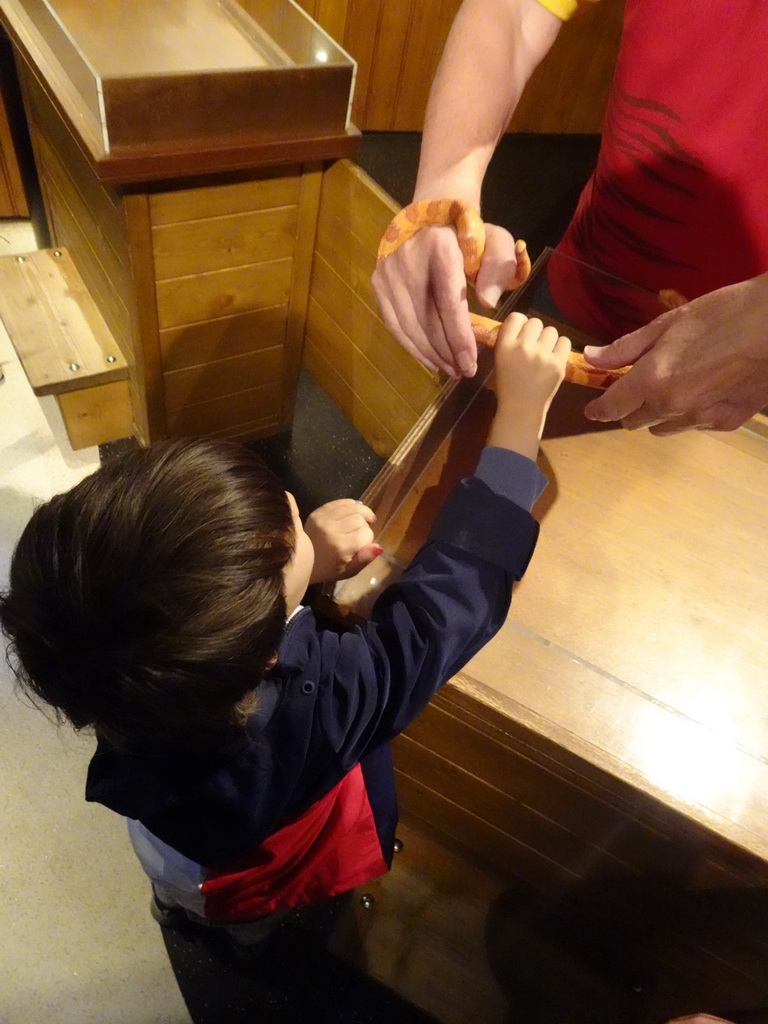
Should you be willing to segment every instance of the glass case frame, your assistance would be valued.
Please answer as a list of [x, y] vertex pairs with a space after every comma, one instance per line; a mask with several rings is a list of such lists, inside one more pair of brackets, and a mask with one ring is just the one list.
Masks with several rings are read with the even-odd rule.
[[139, 7], [130, 0], [107, 0], [96, 7], [81, 0], [25, 0], [24, 4], [4, 3], [16, 9], [59, 86], [60, 97], [75, 104], [74, 120], [88, 140], [96, 140], [104, 154], [145, 147], [219, 146], [299, 137], [318, 138], [348, 132], [356, 62], [292, 0], [144, 0]]

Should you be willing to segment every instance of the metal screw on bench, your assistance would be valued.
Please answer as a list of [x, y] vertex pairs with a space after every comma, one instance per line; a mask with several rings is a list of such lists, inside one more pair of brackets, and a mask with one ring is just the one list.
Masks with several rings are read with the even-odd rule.
[[403, 851], [404, 847], [403, 841], [398, 838], [395, 838], [393, 846], [394, 853], [399, 853]]
[[23, 256], [16, 256], [17, 262], [21, 263], [25, 262], [25, 257]]
[[107, 361], [108, 363], [112, 363], [116, 362], [116, 358], [114, 355], [111, 355], [107, 356]]
[[59, 250], [55, 250], [53, 254], [55, 258], [56, 257], [60, 257], [62, 256], [62, 252]]
[[360, 899], [360, 903], [362, 907], [366, 910], [372, 909], [375, 903], [375, 899], [373, 895], [369, 894], [363, 894]]
[[80, 368], [79, 364], [73, 362], [69, 364], [69, 369], [74, 372], [80, 369]]

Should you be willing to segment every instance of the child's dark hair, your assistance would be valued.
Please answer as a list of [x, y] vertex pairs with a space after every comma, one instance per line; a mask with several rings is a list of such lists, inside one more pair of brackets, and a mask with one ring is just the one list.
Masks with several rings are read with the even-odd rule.
[[12, 559], [9, 591], [0, 598], [0, 623], [10, 642], [8, 658], [23, 689], [34, 699], [50, 705], [78, 729], [90, 727], [113, 744], [131, 747], [205, 744], [231, 732], [241, 721], [237, 708], [254, 689], [275, 656], [285, 625], [283, 570], [293, 554], [295, 535], [289, 503], [282, 485], [247, 448], [230, 442], [163, 441], [109, 461], [70, 491], [57, 496], [36, 510], [18, 543]]

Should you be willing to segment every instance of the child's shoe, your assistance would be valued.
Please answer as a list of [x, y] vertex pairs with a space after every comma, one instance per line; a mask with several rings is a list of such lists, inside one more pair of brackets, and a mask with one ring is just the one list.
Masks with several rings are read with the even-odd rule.
[[159, 900], [153, 890], [150, 903], [150, 912], [155, 921], [163, 928], [177, 929], [181, 929], [187, 926], [191, 922], [185, 911], [182, 907], [175, 907], [165, 904]]

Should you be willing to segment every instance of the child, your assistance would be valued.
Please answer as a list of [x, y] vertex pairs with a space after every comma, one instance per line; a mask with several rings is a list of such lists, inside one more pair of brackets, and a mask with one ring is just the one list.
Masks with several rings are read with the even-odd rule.
[[281, 911], [348, 891], [389, 869], [393, 851], [396, 805], [388, 742], [415, 718], [431, 698], [498, 630], [506, 618], [513, 582], [523, 576], [539, 531], [529, 510], [547, 482], [534, 463], [548, 405], [562, 379], [570, 342], [517, 312], [504, 323], [496, 348], [497, 412], [475, 475], [461, 482], [440, 511], [429, 539], [402, 576], [379, 597], [368, 624], [344, 633], [322, 629], [300, 602], [309, 583], [353, 574], [375, 555], [371, 510], [347, 498], [321, 507], [301, 526], [294, 500], [246, 447], [210, 441], [165, 441], [109, 462], [70, 491], [37, 509], [14, 551], [9, 591], [0, 600], [0, 617], [21, 686], [79, 729], [92, 728], [99, 742], [87, 776], [86, 796], [125, 816], [136, 853], [153, 884], [153, 914], [163, 925], [190, 919], [223, 926], [240, 943], [259, 942]]

